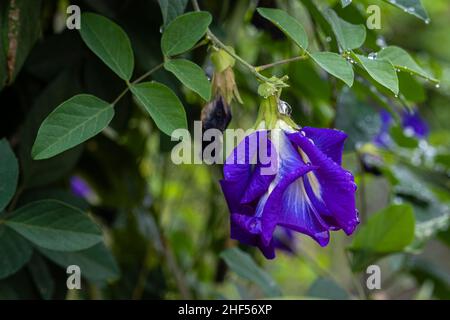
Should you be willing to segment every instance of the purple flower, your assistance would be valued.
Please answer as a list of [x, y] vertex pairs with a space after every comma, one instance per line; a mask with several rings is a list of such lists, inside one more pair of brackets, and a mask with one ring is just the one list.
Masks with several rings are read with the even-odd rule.
[[[401, 118], [402, 126], [406, 135], [414, 136], [420, 139], [426, 138], [429, 132], [429, 128], [425, 121], [421, 117], [417, 109], [411, 112], [406, 110], [402, 110], [401, 114]], [[374, 143], [381, 147], [387, 147], [392, 144], [392, 140], [389, 134], [389, 131], [393, 123], [392, 115], [386, 110], [382, 110], [380, 113], [381, 123], [380, 129], [378, 133], [374, 138]]]
[[77, 176], [73, 176], [70, 180], [70, 186], [72, 193], [82, 198], [88, 198], [91, 194], [92, 196], [92, 190], [90, 187], [84, 180]]
[[329, 243], [330, 230], [342, 230], [350, 236], [359, 222], [355, 202], [356, 185], [352, 174], [341, 167], [342, 152], [346, 134], [338, 130], [306, 127], [299, 130], [288, 125], [282, 120], [277, 120], [276, 125], [268, 130], [257, 131], [245, 137], [228, 158], [224, 166], [224, 177], [221, 184], [231, 215], [231, 237], [249, 245], [258, 246], [265, 256], [270, 259], [275, 257], [274, 250], [275, 246], [273, 234], [278, 226], [312, 236], [322, 247]]

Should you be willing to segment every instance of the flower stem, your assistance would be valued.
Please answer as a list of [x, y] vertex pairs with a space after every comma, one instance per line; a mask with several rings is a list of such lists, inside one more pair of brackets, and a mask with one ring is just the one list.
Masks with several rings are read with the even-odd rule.
[[281, 65], [296, 61], [304, 60], [308, 59], [308, 56], [306, 55], [301, 55], [303, 56], [298, 56], [282, 60], [278, 61], [272, 63], [259, 66], [255, 67], [255, 70], [259, 72], [260, 71], [268, 69], [274, 67], [278, 65]]

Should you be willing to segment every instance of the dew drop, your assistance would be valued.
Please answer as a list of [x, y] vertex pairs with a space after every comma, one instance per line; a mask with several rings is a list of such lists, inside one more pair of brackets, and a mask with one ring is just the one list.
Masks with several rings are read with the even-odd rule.
[[377, 58], [377, 53], [375, 52], [371, 52], [370, 54], [369, 52], [368, 59], [372, 60], [376, 60]]
[[435, 88], [439, 89], [440, 88], [440, 84], [438, 82], [435, 86]]
[[425, 21], [425, 24], [430, 24], [430, 22], [431, 22], [429, 18], [428, 17]]
[[326, 37], [325, 41], [329, 43], [330, 42], [332, 41], [332, 38], [328, 36], [329, 37]]

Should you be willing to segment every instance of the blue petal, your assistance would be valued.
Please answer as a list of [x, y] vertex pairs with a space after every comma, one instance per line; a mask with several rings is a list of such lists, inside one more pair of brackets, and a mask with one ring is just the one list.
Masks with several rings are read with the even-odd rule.
[[345, 141], [348, 135], [343, 132], [333, 129], [316, 128], [308, 127], [303, 127], [302, 130], [308, 138], [312, 139], [321, 152], [329, 157], [339, 165], [341, 165], [342, 159], [342, 155]]
[[[318, 199], [322, 201], [327, 210], [323, 210], [319, 213], [324, 217], [328, 217], [330, 221], [333, 221], [348, 234], [352, 233], [359, 222], [355, 205], [355, 198], [356, 186], [353, 175], [339, 166], [336, 162], [332, 161], [313, 144], [308, 138], [304, 137], [299, 133], [289, 134], [289, 139], [300, 148], [303, 153], [307, 156], [309, 161], [317, 168], [312, 171], [318, 185], [315, 188], [314, 193]], [[316, 205], [316, 211], [321, 210]], [[309, 178], [309, 182], [313, 181]]]

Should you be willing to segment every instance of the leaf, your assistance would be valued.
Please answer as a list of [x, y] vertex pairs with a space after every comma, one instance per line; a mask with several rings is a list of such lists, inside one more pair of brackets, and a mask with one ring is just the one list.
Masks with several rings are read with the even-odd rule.
[[[354, 90], [344, 87], [341, 93], [338, 97], [335, 124], [336, 128], [346, 132], [348, 137], [344, 146], [344, 150], [347, 151], [355, 150], [358, 145], [361, 145], [372, 140], [379, 131], [380, 127], [380, 117], [378, 112], [365, 100], [356, 95]], [[358, 83], [356, 81], [354, 87], [357, 87]]]
[[178, 16], [184, 13], [188, 0], [158, 0], [159, 5], [161, 9], [162, 16], [163, 16], [164, 25], [168, 24]]
[[100, 15], [92, 13], [83, 13], [81, 17], [81, 26], [80, 33], [83, 40], [90, 49], [110, 68], [121, 78], [124, 80], [130, 80], [134, 67], [134, 59], [133, 52], [129, 38], [122, 28], [110, 20]]
[[19, 173], [18, 161], [17, 160], [14, 153], [11, 149], [7, 140], [2, 138], [0, 141], [0, 212], [6, 207], [13, 197], [15, 193], [18, 181]]
[[308, 38], [306, 33], [302, 25], [293, 17], [288, 14], [284, 11], [279, 9], [265, 8], [257, 8], [258, 13], [262, 16], [270, 21], [274, 24], [290, 38], [301, 48], [306, 51], [308, 47]]
[[65, 269], [70, 265], [78, 265], [80, 268], [83, 276], [92, 281], [101, 281], [112, 280], [120, 276], [119, 268], [114, 258], [102, 242], [85, 250], [73, 252], [61, 252], [49, 250], [42, 248], [38, 248], [39, 251], [48, 258]]
[[247, 279], [261, 287], [267, 296], [272, 297], [281, 296], [281, 290], [272, 278], [254, 262], [251, 256], [237, 248], [231, 248], [223, 251], [220, 255], [225, 261], [229, 268], [233, 270], [237, 274], [243, 278]]
[[397, 96], [399, 92], [399, 84], [397, 74], [395, 69], [393, 65], [389, 61], [377, 59], [371, 59], [361, 55], [356, 55], [357, 62], [364, 68], [373, 79], [391, 91]]
[[112, 105], [94, 96], [85, 94], [81, 94], [75, 96], [59, 105], [43, 122], [38, 132], [36, 140], [32, 149], [32, 153], [33, 159], [37, 160], [50, 158], [83, 142], [98, 134], [107, 126], [114, 116], [114, 110]]
[[349, 50], [358, 48], [362, 46], [365, 41], [366, 37], [366, 30], [364, 25], [356, 25], [349, 23], [338, 16], [335, 11], [331, 9], [327, 9], [323, 12], [326, 19], [331, 26], [339, 44], [343, 50]]
[[186, 114], [183, 106], [176, 95], [165, 85], [155, 82], [147, 82], [134, 85], [131, 86], [131, 90], [138, 102], [144, 106], [160, 130], [170, 136], [173, 131], [180, 128], [187, 129], [187, 123]]
[[32, 147], [37, 135], [40, 126], [47, 116], [63, 101], [80, 92], [80, 86], [78, 80], [78, 74], [71, 71], [65, 71], [50, 83], [38, 97], [30, 110], [27, 114], [23, 127], [20, 134], [19, 155], [21, 167], [22, 181], [24, 188], [30, 188], [49, 184], [67, 176], [76, 164], [82, 152], [82, 145], [76, 147], [54, 157], [49, 159], [36, 161], [32, 159], [31, 153]]
[[307, 296], [333, 300], [348, 300], [349, 296], [347, 292], [333, 280], [326, 278], [318, 278], [310, 287], [307, 292]]
[[431, 22], [430, 21], [429, 17], [420, 0], [384, 0], [384, 1], [389, 3], [401, 9], [405, 12], [413, 15], [423, 20], [427, 23]]
[[15, 211], [11, 218], [5, 221], [6, 224], [24, 237], [37, 245], [51, 250], [62, 251], [76, 251], [88, 248], [102, 241], [102, 234], [98, 226], [80, 210], [76, 208], [55, 200], [43, 200], [31, 203]]
[[207, 12], [190, 12], [177, 17], [168, 25], [163, 34], [161, 40], [161, 45], [162, 51], [165, 56], [173, 56], [184, 52], [192, 48], [205, 34], [212, 20], [211, 15]]
[[28, 262], [31, 257], [32, 253], [32, 248], [28, 241], [23, 238], [18, 234], [14, 231], [4, 225], [0, 225], [0, 279], [6, 278], [10, 275], [15, 273], [23, 266]]
[[0, 89], [6, 81], [9, 84], [14, 81], [34, 45], [38, 39], [41, 33], [41, 0], [32, 1], [22, 0], [17, 0], [13, 1], [2, 1], [0, 8], [0, 41], [1, 45], [0, 62]]
[[409, 73], [413, 73], [431, 81], [437, 82], [439, 81], [431, 76], [417, 64], [407, 51], [399, 47], [394, 46], [390, 46], [383, 49], [378, 53], [377, 58], [380, 59], [384, 59], [390, 61], [394, 66], [396, 68]]
[[39, 254], [35, 253], [32, 257], [31, 261], [28, 265], [28, 269], [30, 273], [34, 283], [38, 291], [42, 298], [48, 300], [52, 298], [54, 291], [55, 287], [55, 283], [46, 262]]
[[360, 270], [370, 263], [383, 256], [391, 253], [400, 252], [414, 240], [415, 224], [415, 220], [412, 207], [408, 205], [390, 205], [390, 206], [374, 214], [370, 217], [365, 225], [361, 226], [354, 237], [349, 249], [354, 253], [353, 266], [354, 270]]
[[354, 74], [353, 69], [350, 63], [338, 54], [330, 52], [319, 52], [311, 54], [312, 59], [321, 67], [329, 73], [340, 79], [346, 83], [350, 88], [353, 84], [354, 78]]
[[165, 62], [164, 66], [166, 70], [174, 74], [185, 86], [199, 94], [205, 101], [209, 101], [211, 97], [211, 85], [202, 68], [188, 60], [184, 59], [177, 59]]

